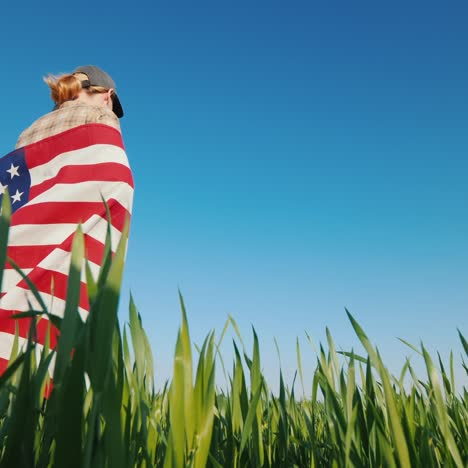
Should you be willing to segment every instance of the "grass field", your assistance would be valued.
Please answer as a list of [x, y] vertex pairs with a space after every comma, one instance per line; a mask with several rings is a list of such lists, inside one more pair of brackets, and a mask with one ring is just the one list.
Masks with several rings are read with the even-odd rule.
[[[228, 388], [221, 390], [215, 386], [215, 372], [222, 372], [225, 364], [217, 350], [228, 326], [238, 329], [231, 318], [217, 341], [211, 332], [199, 349], [191, 344], [186, 311], [181, 297], [181, 324], [176, 341], [172, 379], [159, 392], [154, 389], [153, 362], [150, 345], [134, 303], [130, 300], [128, 325], [119, 326], [117, 313], [124, 262], [126, 232], [112, 261], [106, 255], [99, 278], [95, 279], [87, 272], [91, 312], [84, 324], [77, 313], [79, 284], [84, 253], [83, 234], [78, 230], [74, 241], [66, 310], [63, 320], [50, 315], [42, 302], [42, 310], [21, 314], [32, 318], [30, 337], [24, 350], [14, 346], [9, 367], [0, 379], [0, 466], [11, 467], [200, 467], [381, 467], [466, 467], [468, 463], [468, 395], [466, 389], [456, 392], [454, 356], [445, 363], [430, 356], [422, 344], [417, 348], [409, 344], [425, 363], [426, 375], [417, 375], [408, 360], [397, 377], [390, 374], [376, 349], [354, 318], [348, 313], [349, 320], [365, 350], [365, 355], [338, 352], [327, 329], [327, 343], [317, 350], [316, 367], [312, 375], [303, 375], [299, 346], [297, 375], [302, 387], [311, 391], [300, 397], [284, 384], [280, 369], [280, 390], [274, 395], [262, 375], [259, 342], [254, 331], [253, 350], [245, 350], [241, 338], [234, 342], [234, 359], [228, 372]], [[60, 340], [55, 351], [45, 347], [39, 355], [34, 344], [34, 324], [45, 316], [60, 329]], [[0, 266], [5, 263], [9, 216], [8, 206], [4, 204], [0, 221]], [[54, 363], [53, 391], [44, 399], [50, 381], [48, 371]], [[468, 344], [459, 331], [464, 353], [460, 365], [467, 371], [464, 359], [468, 353]], [[31, 284], [40, 304], [40, 297]]]

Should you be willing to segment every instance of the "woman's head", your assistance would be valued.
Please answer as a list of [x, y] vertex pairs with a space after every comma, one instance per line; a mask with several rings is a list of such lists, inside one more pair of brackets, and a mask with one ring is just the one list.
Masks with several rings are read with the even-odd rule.
[[51, 90], [51, 96], [57, 107], [67, 101], [73, 100], [77, 100], [91, 104], [106, 107], [112, 110], [119, 118], [123, 116], [123, 110], [119, 99], [115, 91], [115, 83], [109, 75], [98, 67], [89, 65], [77, 68], [73, 73], [59, 76], [50, 75], [44, 79]]

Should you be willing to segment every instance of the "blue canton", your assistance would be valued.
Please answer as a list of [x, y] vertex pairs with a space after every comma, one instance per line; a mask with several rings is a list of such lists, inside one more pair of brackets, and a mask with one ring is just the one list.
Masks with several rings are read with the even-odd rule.
[[0, 159], [0, 205], [7, 188], [10, 198], [12, 213], [16, 211], [28, 202], [31, 180], [30, 174], [26, 165], [24, 148], [20, 148], [8, 154]]

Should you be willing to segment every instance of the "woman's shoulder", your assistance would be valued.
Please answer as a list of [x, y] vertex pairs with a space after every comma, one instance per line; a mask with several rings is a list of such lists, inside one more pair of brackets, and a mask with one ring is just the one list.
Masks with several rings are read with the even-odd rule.
[[64, 103], [57, 109], [37, 119], [32, 125], [22, 132], [16, 144], [16, 148], [25, 146], [78, 126], [91, 123], [99, 123], [111, 126], [120, 131], [120, 126], [118, 118], [111, 110], [104, 107], [92, 105], [75, 101], [70, 101]]
[[65, 121], [72, 129], [72, 127], [88, 123], [101, 123], [110, 125], [120, 130], [119, 120], [112, 110], [105, 107], [91, 104], [79, 101], [69, 101], [62, 104], [59, 109], [51, 113], [51, 118], [55, 118], [58, 120]]
[[109, 125], [114, 127], [120, 131], [120, 125], [119, 120], [115, 113], [111, 110], [105, 107], [93, 105], [83, 103], [79, 106], [83, 106], [83, 110], [87, 117], [87, 123], [101, 123]]

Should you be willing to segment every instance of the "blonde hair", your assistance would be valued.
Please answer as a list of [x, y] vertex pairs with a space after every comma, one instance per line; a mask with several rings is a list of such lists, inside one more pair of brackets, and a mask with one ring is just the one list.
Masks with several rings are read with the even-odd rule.
[[101, 93], [109, 91], [106, 88], [98, 86], [91, 86], [87, 88], [82, 87], [82, 81], [89, 79], [86, 74], [80, 73], [75, 74], [64, 74], [59, 76], [49, 75], [43, 79], [47, 85], [48, 85], [51, 91], [51, 97], [57, 106], [59, 106], [65, 102], [76, 99], [83, 88], [89, 93]]

